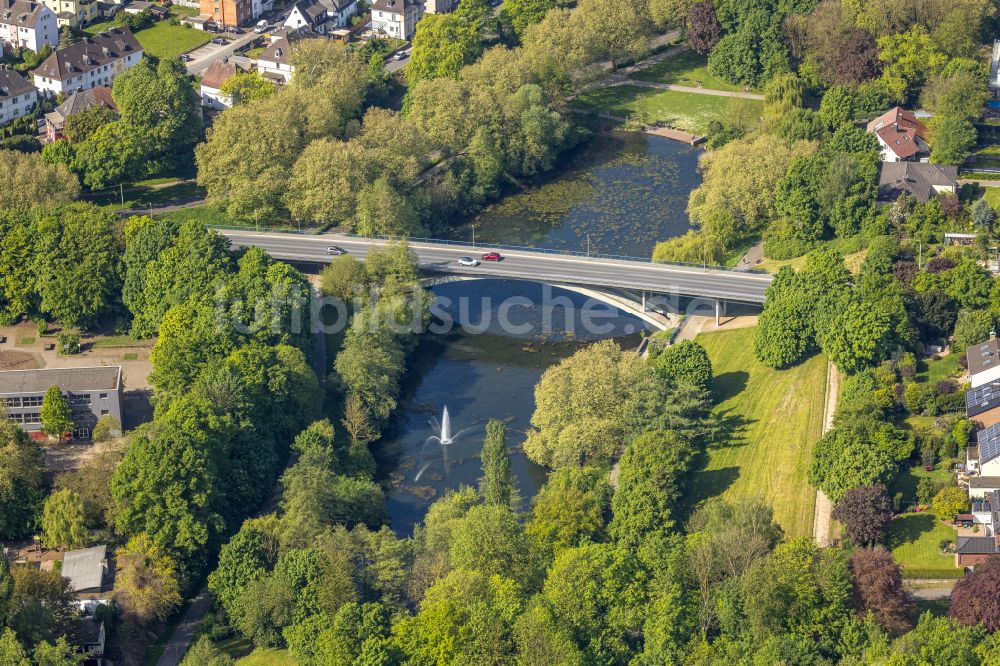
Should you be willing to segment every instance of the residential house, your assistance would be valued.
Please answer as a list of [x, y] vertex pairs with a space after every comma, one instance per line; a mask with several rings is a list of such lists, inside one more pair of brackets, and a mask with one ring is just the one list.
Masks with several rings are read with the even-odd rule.
[[402, 39], [408, 41], [412, 39], [416, 24], [422, 16], [424, 7], [423, 3], [418, 0], [376, 0], [371, 6], [371, 28], [373, 33], [392, 38]]
[[258, 72], [264, 77], [278, 84], [284, 84], [291, 80], [294, 73], [294, 67], [290, 61], [291, 51], [297, 41], [304, 39], [318, 37], [309, 27], [301, 27], [294, 30], [289, 30], [283, 35], [272, 41], [258, 57], [257, 62]]
[[75, 439], [89, 440], [93, 427], [101, 416], [110, 415], [122, 423], [122, 372], [120, 366], [99, 366], [101, 367], [51, 368], [0, 372], [0, 404], [5, 405], [8, 419], [18, 424], [22, 429], [35, 436], [41, 436], [41, 408], [46, 390], [56, 385], [66, 397], [72, 411], [74, 426], [72, 434]]
[[37, 90], [20, 73], [0, 65], [0, 126], [4, 125], [29, 114], [37, 103]]
[[982, 499], [987, 495], [1000, 490], [1000, 476], [973, 476], [969, 478], [969, 486], [968, 490], [970, 499]]
[[995, 381], [1000, 381], [1000, 340], [993, 335], [989, 340], [966, 349], [966, 355], [971, 386], [974, 388]]
[[158, 21], [166, 18], [169, 14], [169, 10], [161, 5], [145, 0], [134, 0], [127, 5], [123, 7], [122, 11], [131, 14], [140, 14], [144, 12], [149, 12], [154, 20]]
[[53, 48], [57, 47], [59, 37], [56, 14], [43, 4], [29, 0], [0, 0], [0, 46], [12, 49], [29, 49], [37, 53], [48, 44]]
[[107, 546], [102, 544], [88, 548], [65, 552], [60, 572], [63, 577], [67, 578], [76, 593], [99, 593], [103, 591], [105, 577], [108, 575]]
[[69, 95], [64, 102], [49, 113], [45, 114], [46, 139], [50, 142], [64, 138], [62, 132], [66, 121], [71, 117], [87, 109], [97, 106], [103, 106], [117, 113], [117, 107], [114, 101], [111, 88], [106, 86], [97, 87], [78, 91]]
[[956, 194], [958, 189], [958, 170], [956, 166], [910, 162], [891, 162], [887, 161], [882, 163], [878, 191], [878, 200], [882, 203], [890, 203], [896, 201], [903, 194], [911, 195], [922, 203], [926, 203], [936, 195], [944, 193]]
[[92, 617], [86, 617], [77, 622], [76, 643], [78, 650], [84, 658], [84, 666], [102, 666], [105, 648], [106, 634], [104, 622]]
[[80, 28], [100, 20], [108, 11], [106, 7], [102, 7], [103, 3], [98, 0], [40, 0], [57, 15], [57, 24], [60, 28], [64, 26], [75, 28]]
[[67, 94], [100, 86], [109, 86], [115, 77], [139, 62], [143, 53], [140, 45], [128, 28], [120, 27], [111, 29], [67, 47], [56, 51], [32, 72], [35, 86], [44, 94], [55, 95], [61, 93]]
[[[1000, 426], [994, 425], [985, 428], [976, 433], [977, 441], [975, 445], [968, 447], [966, 468], [970, 475], [976, 475], [980, 478], [987, 478], [1000, 477]], [[970, 476], [970, 498], [972, 494], [971, 481], [974, 476]]]
[[348, 25], [351, 18], [357, 13], [358, 5], [358, 0], [300, 0], [294, 4], [283, 25], [288, 28], [295, 29], [302, 27], [308, 27], [318, 34], [327, 34], [336, 29], [342, 28]]
[[236, 27], [248, 23], [254, 18], [252, 0], [200, 0], [200, 17], [209, 17], [218, 27]]
[[998, 553], [996, 536], [958, 536], [956, 542], [956, 565], [962, 567], [974, 567], [983, 562], [991, 556]]
[[424, 13], [432, 14], [439, 13], [449, 13], [454, 11], [458, 5], [458, 0], [424, 0]]
[[876, 134], [884, 162], [915, 161], [926, 161], [929, 156], [930, 148], [926, 142], [927, 128], [914, 114], [897, 106], [867, 124], [867, 131]]
[[200, 93], [203, 106], [220, 110], [230, 108], [233, 103], [232, 96], [224, 94], [220, 91], [224, 83], [238, 73], [245, 70], [234, 62], [230, 62], [228, 57], [214, 62], [203, 72], [200, 87]]

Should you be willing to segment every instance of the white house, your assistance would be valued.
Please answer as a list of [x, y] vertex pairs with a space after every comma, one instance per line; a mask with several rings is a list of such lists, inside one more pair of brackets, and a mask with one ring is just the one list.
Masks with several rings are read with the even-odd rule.
[[317, 34], [307, 27], [301, 27], [294, 30], [290, 30], [267, 46], [257, 59], [257, 70], [264, 77], [279, 84], [288, 83], [294, 74], [294, 67], [290, 61], [291, 51], [295, 42], [307, 38], [316, 38]]
[[319, 34], [326, 34], [335, 29], [342, 28], [348, 25], [351, 18], [358, 13], [358, 0], [300, 0], [293, 7], [283, 25], [292, 30], [307, 26]]
[[128, 28], [112, 28], [104, 32], [52, 53], [39, 67], [32, 71], [35, 87], [44, 94], [54, 95], [88, 89], [98, 86], [110, 86], [115, 77], [139, 62], [143, 53], [141, 47]]
[[233, 103], [232, 95], [222, 94], [221, 89], [225, 82], [244, 69], [225, 58], [214, 62], [203, 72], [200, 87], [200, 92], [203, 106], [223, 110], [231, 107]]
[[[967, 470], [970, 475], [970, 479], [977, 476], [984, 479], [995, 477], [1000, 477], [1000, 423], [985, 428], [977, 432], [977, 443], [967, 449]], [[970, 483], [970, 496], [973, 491]]]
[[375, 0], [371, 7], [372, 12], [371, 25], [373, 32], [392, 38], [402, 39], [408, 41], [412, 39], [416, 24], [423, 14], [424, 4], [418, 0]]
[[19, 73], [0, 64], [0, 126], [4, 125], [17, 119], [29, 114], [37, 102], [37, 90]]
[[927, 129], [923, 123], [912, 113], [897, 106], [869, 122], [866, 130], [876, 135], [885, 162], [914, 161], [927, 162], [929, 157], [930, 148], [926, 142]]
[[6, 48], [26, 48], [38, 53], [46, 44], [54, 48], [58, 45], [58, 28], [56, 14], [43, 4], [27, 0], [0, 0], [0, 40]]
[[1000, 380], [1000, 340], [993, 336], [989, 340], [966, 349], [966, 355], [971, 386], [975, 388], [992, 382]]

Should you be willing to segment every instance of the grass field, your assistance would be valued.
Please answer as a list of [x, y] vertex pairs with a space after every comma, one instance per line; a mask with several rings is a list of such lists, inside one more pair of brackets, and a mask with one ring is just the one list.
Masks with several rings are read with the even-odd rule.
[[903, 569], [905, 578], [906, 569], [939, 570], [943, 572], [954, 572], [954, 555], [944, 555], [939, 552], [939, 544], [944, 539], [956, 540], [956, 530], [940, 522], [935, 515], [926, 512], [902, 514], [891, 522], [886, 534], [886, 545]]
[[666, 59], [631, 76], [631, 78], [646, 81], [728, 91], [739, 91], [743, 88], [728, 83], [710, 74], [707, 68], [707, 56], [700, 55], [693, 51], [687, 51]]
[[[163, 20], [148, 28], [134, 32], [135, 36], [146, 54], [160, 58], [172, 58], [210, 41], [214, 35], [208, 32], [178, 25], [171, 25], [167, 20]], [[102, 32], [113, 26], [112, 20], [100, 23], [95, 23], [83, 29], [86, 33], [93, 35]]]
[[160, 58], [172, 58], [208, 42], [214, 36], [208, 32], [178, 25], [172, 25], [166, 21], [162, 21], [149, 28], [137, 32], [135, 36], [146, 54]]
[[690, 500], [697, 501], [720, 496], [729, 499], [755, 496], [763, 498], [773, 506], [776, 519], [790, 537], [811, 535], [816, 492], [806, 480], [812, 446], [821, 437], [827, 364], [825, 357], [818, 355], [795, 367], [780, 371], [768, 368], [757, 361], [753, 353], [754, 328], [701, 334], [696, 340], [705, 346], [713, 362], [715, 377], [713, 396], [717, 403], [714, 413], [732, 437], [731, 443], [709, 450], [706, 468], [693, 477]]
[[237, 666], [295, 666], [295, 660], [284, 650], [277, 650], [257, 649], [247, 656], [236, 661]]
[[952, 353], [935, 360], [921, 361], [918, 366], [917, 380], [931, 383], [935, 383], [949, 378], [960, 370], [959, 362], [960, 354], [956, 353]]
[[[191, 182], [183, 182], [175, 184], [157, 187], [140, 186], [124, 192], [124, 208], [140, 208], [186, 201], [204, 197], [206, 193], [204, 189]], [[101, 193], [88, 200], [98, 205], [110, 206], [117, 209], [122, 207], [122, 194], [113, 189]]]
[[921, 466], [912, 466], [901, 472], [896, 476], [889, 488], [889, 494], [903, 493], [903, 506], [916, 501], [916, 487], [921, 479], [928, 478], [942, 486], [953, 485], [953, 475], [950, 469], [950, 461], [936, 464], [934, 471], [927, 471]]
[[[995, 210], [1000, 209], [1000, 187], [983, 187], [983, 197], [991, 207], [995, 209]], [[996, 174], [996, 178], [1000, 181], [1000, 174]]]
[[[574, 102], [580, 107], [625, 118], [634, 113], [643, 114], [646, 123], [663, 122], [677, 128], [699, 134], [705, 134], [710, 121], [719, 119], [730, 98], [720, 96], [672, 91], [665, 91], [630, 85], [597, 88], [579, 96]], [[763, 103], [750, 102], [759, 105]]]

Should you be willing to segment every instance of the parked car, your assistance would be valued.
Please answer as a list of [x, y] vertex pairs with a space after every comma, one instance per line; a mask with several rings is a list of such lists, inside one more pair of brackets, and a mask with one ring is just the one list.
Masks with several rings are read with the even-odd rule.
[[269, 26], [268, 21], [264, 20], [260, 20], [255, 26], [253, 31], [257, 34], [263, 34], [267, 30]]
[[343, 249], [337, 246], [331, 246], [327, 248], [327, 254], [333, 256], [341, 256], [347, 254], [346, 250]]
[[396, 61], [399, 61], [407, 57], [408, 54], [404, 51], [399, 51], [394, 54], [392, 59]]
[[189, 62], [193, 59], [190, 55], [185, 53], [180, 55], [179, 58], [182, 62]]
[[243, 30], [240, 28], [236, 26], [231, 26], [226, 29], [226, 32], [233, 34], [243, 34]]
[[211, 43], [217, 45], [225, 46], [229, 44], [229, 41], [223, 38], [216, 38], [211, 40]]
[[477, 266], [481, 263], [479, 261], [470, 257], [460, 257], [457, 262], [461, 266]]
[[503, 260], [503, 256], [498, 252], [488, 252], [480, 256], [483, 261], [494, 261], [498, 262]]

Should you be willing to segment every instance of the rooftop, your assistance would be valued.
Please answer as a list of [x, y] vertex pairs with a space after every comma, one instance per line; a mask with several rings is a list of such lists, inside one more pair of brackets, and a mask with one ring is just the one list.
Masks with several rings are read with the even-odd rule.
[[979, 465], [981, 466], [994, 459], [1000, 457], [1000, 424], [996, 424], [977, 432], [977, 446]]
[[8, 371], [0, 372], [0, 394], [43, 393], [54, 385], [65, 391], [118, 390], [121, 379], [121, 366], [100, 366], [98, 367], [70, 368], [54, 368]]
[[35, 87], [30, 83], [17, 71], [0, 66], [0, 101], [34, 91]]
[[104, 564], [107, 549], [106, 545], [99, 545], [94, 547], [66, 552], [63, 561], [61, 572], [62, 576], [69, 579], [74, 590], [80, 591], [100, 588], [103, 582]]
[[258, 57], [258, 61], [262, 61], [285, 65], [289, 64], [291, 48], [294, 42], [307, 38], [318, 37], [307, 25], [294, 30], [290, 30], [287, 34], [268, 45], [262, 53]]
[[984, 342], [967, 348], [966, 353], [970, 376], [1000, 366], [1000, 339], [996, 338], [992, 338]]
[[979, 537], [959, 536], [956, 541], [957, 551], [960, 554], [992, 554], [997, 553], [996, 539], [993, 537]]
[[114, 101], [111, 87], [99, 86], [91, 89], [77, 91], [69, 95], [63, 103], [57, 106], [55, 110], [45, 117], [51, 116], [53, 120], [61, 122], [87, 109], [100, 105], [117, 112], [117, 107]]
[[27, 0], [0, 0], [0, 24], [11, 24], [31, 28], [35, 27], [40, 17], [46, 12], [52, 12], [42, 4]]
[[919, 152], [918, 137], [923, 139], [926, 133], [926, 127], [917, 119], [915, 115], [897, 106], [879, 117], [868, 123], [867, 130], [876, 134], [898, 156], [904, 159], [912, 156]]
[[232, 77], [243, 70], [236, 64], [226, 58], [214, 61], [203, 73], [201, 83], [202, 87], [220, 89], [225, 82]]
[[971, 488], [1000, 489], [1000, 476], [974, 476], [969, 478], [969, 484]]
[[135, 53], [141, 53], [142, 49], [138, 42], [127, 27], [113, 28], [92, 37], [85, 38], [77, 43], [56, 51], [49, 56], [32, 74], [52, 79], [61, 80], [87, 72]]
[[420, 4], [415, 0], [375, 0], [371, 5], [372, 9], [384, 12], [401, 14], [406, 6], [410, 6]]
[[882, 162], [878, 192], [879, 201], [893, 201], [904, 192], [913, 196], [923, 203], [929, 201], [937, 192], [936, 187], [957, 188], [958, 170], [956, 166], [913, 162]]

